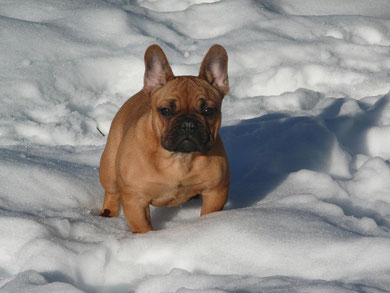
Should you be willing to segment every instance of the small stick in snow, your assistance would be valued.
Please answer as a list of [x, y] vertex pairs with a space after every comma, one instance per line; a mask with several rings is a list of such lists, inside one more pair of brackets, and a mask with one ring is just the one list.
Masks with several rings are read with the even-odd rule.
[[98, 126], [96, 126], [96, 128], [103, 137], [106, 135], [100, 130]]

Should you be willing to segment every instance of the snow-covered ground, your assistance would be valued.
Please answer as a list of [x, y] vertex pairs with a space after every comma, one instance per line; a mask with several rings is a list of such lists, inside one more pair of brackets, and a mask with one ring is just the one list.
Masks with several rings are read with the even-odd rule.
[[[390, 292], [390, 41], [390, 2], [386, 0], [332, 0], [328, 1], [312, 0], [160, 0], [72, 0], [0, 1], [0, 292], [346, 292]], [[167, 54], [175, 74], [197, 74], [203, 56], [212, 44], [219, 43], [228, 50], [231, 91], [224, 101], [222, 134], [231, 165], [232, 179], [229, 201], [224, 211], [199, 218], [201, 199], [191, 201], [179, 208], [157, 208], [152, 210], [152, 220], [156, 231], [141, 235], [132, 235], [123, 216], [111, 219], [98, 217], [104, 194], [98, 180], [98, 162], [106, 140], [99, 132], [107, 133], [113, 116], [124, 101], [142, 87], [144, 50], [152, 43], [158, 43]]]

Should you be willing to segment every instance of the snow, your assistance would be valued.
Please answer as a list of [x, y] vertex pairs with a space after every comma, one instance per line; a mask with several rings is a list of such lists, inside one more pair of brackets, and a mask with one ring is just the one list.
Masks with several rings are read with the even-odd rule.
[[[390, 149], [390, 3], [385, 0], [366, 1], [360, 0], [337, 1], [297, 0], [260, 1], [238, 0], [155, 0], [121, 1], [117, 0], [31, 1], [0, 1], [0, 256], [0, 292], [386, 292], [390, 291]], [[223, 211], [199, 218], [201, 198], [175, 208], [151, 208], [154, 231], [140, 235], [132, 235], [122, 213], [118, 218], [98, 218], [104, 195], [98, 177], [99, 158], [103, 150], [107, 134], [113, 116], [126, 99], [142, 88], [144, 68], [143, 57], [146, 48], [154, 42], [162, 46], [176, 75], [197, 75], [202, 58], [212, 44], [218, 43], [226, 47], [229, 57], [230, 92], [223, 101], [223, 120], [221, 132], [230, 161], [232, 177], [229, 200]]]

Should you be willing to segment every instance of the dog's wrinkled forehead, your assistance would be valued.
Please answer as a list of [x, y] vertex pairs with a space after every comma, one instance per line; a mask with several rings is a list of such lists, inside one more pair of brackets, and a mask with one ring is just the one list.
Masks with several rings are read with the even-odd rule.
[[169, 104], [173, 103], [178, 107], [187, 107], [197, 103], [200, 100], [205, 100], [214, 104], [217, 105], [221, 103], [223, 97], [221, 95], [217, 90], [204, 80], [197, 77], [187, 76], [179, 76], [169, 81], [162, 87], [152, 94], [152, 103], [156, 105]]

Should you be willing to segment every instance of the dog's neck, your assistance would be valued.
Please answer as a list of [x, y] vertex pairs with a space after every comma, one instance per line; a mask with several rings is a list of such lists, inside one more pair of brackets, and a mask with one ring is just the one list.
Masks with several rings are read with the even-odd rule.
[[165, 172], [173, 171], [178, 174], [182, 174], [183, 176], [187, 176], [197, 166], [202, 165], [202, 154], [198, 152], [189, 153], [185, 153], [171, 152], [167, 151], [160, 146], [161, 153], [165, 158], [165, 160], [160, 160], [160, 166], [161, 170], [165, 170]]
[[177, 160], [175, 161], [180, 162], [184, 164], [192, 162], [194, 159], [202, 155], [198, 152], [185, 153], [177, 152], [169, 152], [168, 157], [170, 159]]

